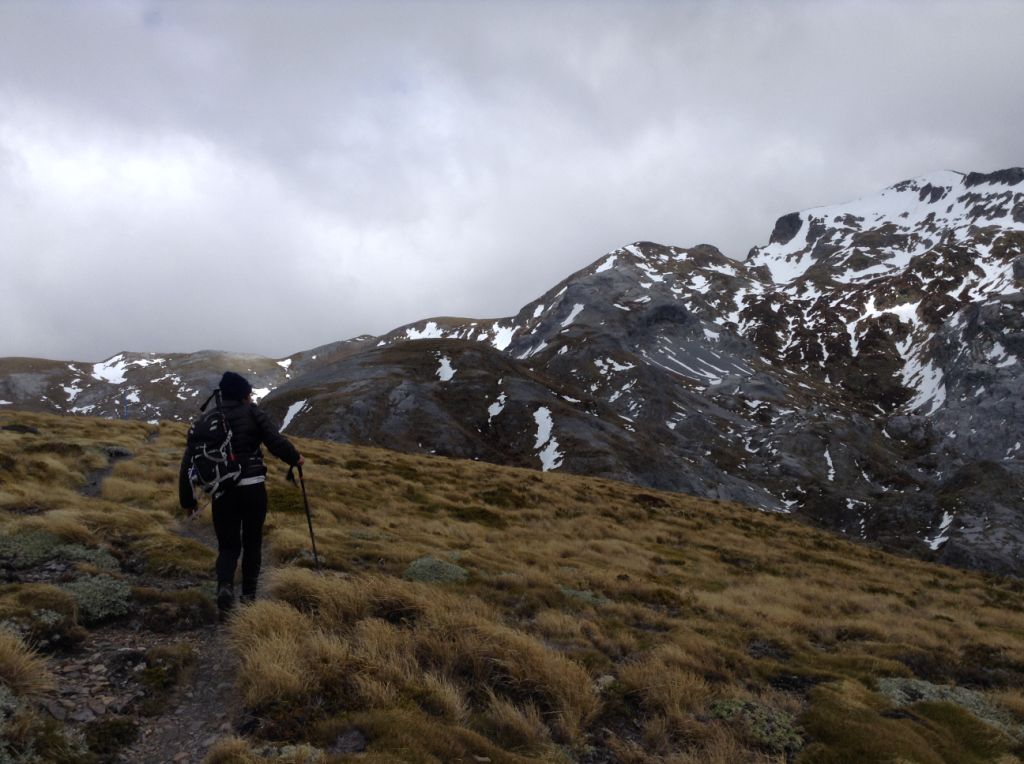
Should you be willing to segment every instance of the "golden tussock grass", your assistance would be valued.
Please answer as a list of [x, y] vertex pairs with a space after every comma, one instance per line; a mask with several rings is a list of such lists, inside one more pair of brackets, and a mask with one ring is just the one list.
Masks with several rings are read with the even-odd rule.
[[[818, 531], [793, 520], [722, 502], [646, 490], [609, 481], [310, 441], [299, 441], [325, 575], [313, 574], [302, 494], [283, 480], [285, 468], [270, 460], [267, 558], [278, 565], [266, 584], [270, 598], [236, 611], [228, 627], [243, 703], [264, 722], [264, 735], [328, 746], [337, 732], [356, 726], [371, 742], [363, 761], [426, 760], [558, 761], [590, 751], [621, 762], [806, 762], [884, 760], [886, 748], [908, 761], [1014, 761], [1015, 744], [987, 737], [966, 712], [914, 705], [908, 720], [875, 688], [883, 677], [912, 677], [937, 684], [976, 687], [1018, 719], [1024, 717], [1024, 614], [1021, 583], [901, 558]], [[35, 524], [82, 543], [111, 545], [125, 558], [145, 560], [155, 575], [206, 576], [211, 559], [180, 537], [175, 482], [185, 430], [182, 424], [144, 425], [0, 412], [39, 427], [46, 444], [69, 438], [72, 448], [44, 447], [0, 469], [0, 526], [6, 529]], [[135, 458], [116, 463], [101, 498], [83, 498], [77, 491], [100, 443], [127, 447]], [[438, 584], [402, 580], [409, 562], [428, 555], [463, 567], [468, 577], [462, 583]], [[714, 714], [724, 703], [742, 706], [803, 738], [799, 746]], [[0, 432], [0, 452], [19, 454], [34, 436]], [[239, 761], [259, 761], [248, 742], [228, 741], [223, 749]]]
[[265, 759], [250, 752], [249, 744], [242, 738], [232, 736], [218, 740], [208, 752], [202, 764], [261, 764]]
[[285, 569], [274, 575], [269, 586], [274, 595], [309, 614], [305, 618], [347, 645], [361, 683], [354, 690], [375, 706], [391, 701], [395, 694], [415, 698], [420, 706], [452, 720], [468, 717], [467, 696], [482, 705], [481, 692], [499, 693], [509, 701], [537, 705], [550, 715], [556, 736], [567, 741], [577, 741], [598, 707], [588, 674], [571, 660], [549, 649], [533, 637], [496, 622], [497, 612], [475, 598], [459, 597], [433, 587], [380, 576], [346, 580], [323, 577], [304, 570]]
[[53, 688], [54, 680], [48, 669], [45, 659], [12, 634], [0, 630], [0, 683], [9, 688], [14, 695], [24, 697], [31, 697], [43, 694]]
[[1008, 689], [995, 692], [991, 695], [994, 702], [1014, 716], [1019, 721], [1024, 723], [1024, 689], [1017, 688], [1015, 689]]
[[316, 628], [310, 620], [287, 605], [275, 602], [257, 602], [238, 611], [232, 618], [230, 633], [231, 642], [240, 659], [239, 675], [246, 704], [254, 708], [278, 700], [287, 700], [300, 696], [307, 687], [307, 651], [303, 649], [305, 642]]

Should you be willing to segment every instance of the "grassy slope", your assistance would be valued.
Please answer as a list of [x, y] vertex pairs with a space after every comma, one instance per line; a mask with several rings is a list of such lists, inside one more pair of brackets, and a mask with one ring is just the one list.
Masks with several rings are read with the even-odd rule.
[[[241, 664], [238, 681], [248, 737], [223, 741], [209, 761], [259, 761], [264, 741], [306, 742], [325, 751], [357, 732], [369, 742], [361, 761], [477, 761], [870, 762], [1018, 762], [1024, 711], [1024, 622], [1019, 583], [894, 557], [778, 517], [723, 503], [637, 489], [627, 484], [300, 440], [326, 576], [310, 572], [309, 541], [300, 495], [275, 467], [270, 476], [269, 556], [274, 565], [267, 598], [236, 614], [228, 627]], [[111, 551], [125, 570], [141, 570], [167, 592], [204, 577], [211, 555], [177, 533], [175, 478], [185, 428], [3, 411], [0, 426], [16, 421], [37, 427], [39, 435], [0, 431], [0, 535], [11, 537], [27, 527], [49, 530], [68, 542]], [[32, 657], [0, 641], [0, 680], [29, 700], [48, 686]], [[127, 447], [136, 457], [116, 464], [98, 499], [79, 495], [86, 471], [105, 464], [101, 443]], [[463, 568], [469, 577], [449, 583], [403, 581], [409, 563], [426, 556]], [[0, 590], [0, 620], [26, 607], [15, 583]], [[155, 596], [152, 589], [129, 604], [136, 611]], [[912, 688], [899, 707], [893, 687]], [[32, 724], [21, 719], [19, 735], [31, 737]], [[888, 682], [888, 678], [919, 679], [928, 683]], [[345, 753], [320, 757], [345, 762]]]

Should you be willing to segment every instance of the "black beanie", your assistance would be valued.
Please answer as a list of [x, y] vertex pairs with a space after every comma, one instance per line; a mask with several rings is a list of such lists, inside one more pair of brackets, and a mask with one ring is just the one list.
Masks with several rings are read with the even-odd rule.
[[226, 371], [220, 380], [219, 387], [224, 398], [242, 401], [252, 392], [252, 386], [243, 376], [231, 371]]

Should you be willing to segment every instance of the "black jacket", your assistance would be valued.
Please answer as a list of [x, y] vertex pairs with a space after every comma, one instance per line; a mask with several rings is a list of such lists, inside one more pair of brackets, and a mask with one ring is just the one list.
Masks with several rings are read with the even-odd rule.
[[[257, 405], [253, 403], [225, 399], [221, 405], [232, 431], [232, 447], [242, 466], [241, 479], [265, 475], [267, 471], [263, 461], [261, 445], [265, 445], [272, 454], [292, 466], [298, 463], [300, 454], [288, 439], [280, 434], [277, 428]], [[189, 508], [195, 505], [195, 499], [188, 475], [188, 454], [186, 449], [179, 471], [179, 500], [182, 508]]]

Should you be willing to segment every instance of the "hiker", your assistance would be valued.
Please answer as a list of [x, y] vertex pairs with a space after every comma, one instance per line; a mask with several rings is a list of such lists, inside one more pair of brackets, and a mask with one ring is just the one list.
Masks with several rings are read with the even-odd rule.
[[[261, 563], [262, 532], [267, 510], [267, 495], [264, 483], [267, 470], [263, 462], [261, 444], [265, 444], [272, 454], [292, 466], [302, 465], [304, 460], [292, 443], [280, 433], [267, 416], [251, 399], [252, 387], [245, 378], [235, 372], [225, 371], [219, 383], [222, 410], [232, 431], [232, 448], [241, 466], [238, 480], [221, 493], [215, 493], [212, 505], [212, 517], [218, 543], [218, 555], [216, 563], [217, 587], [217, 605], [223, 616], [233, 607], [235, 570], [241, 554], [242, 584], [240, 603], [249, 603], [255, 599]], [[179, 499], [181, 507], [190, 513], [197, 511], [198, 505], [189, 476], [189, 454], [186, 448], [179, 475]]]

